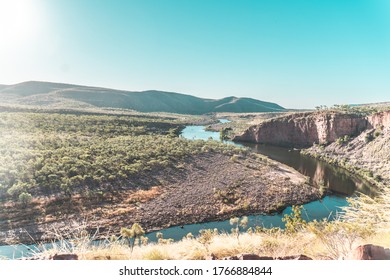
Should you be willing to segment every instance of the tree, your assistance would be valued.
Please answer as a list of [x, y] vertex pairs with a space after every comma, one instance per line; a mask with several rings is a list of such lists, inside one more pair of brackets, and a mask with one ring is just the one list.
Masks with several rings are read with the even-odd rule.
[[145, 232], [140, 225], [141, 224], [135, 223], [134, 223], [130, 229], [126, 228], [122, 228], [120, 232], [121, 234], [124, 238], [128, 238], [129, 246], [131, 247], [131, 251], [133, 251], [133, 250], [136, 240], [137, 239], [145, 234]]
[[223, 141], [221, 142], [228, 140], [229, 140], [229, 135], [228, 137], [229, 131], [233, 130], [229, 127], [225, 128], [222, 128], [220, 131], [220, 141]]
[[248, 217], [244, 216], [241, 219], [237, 217], [234, 217], [230, 219], [230, 223], [232, 226], [236, 225], [236, 227], [234, 228], [232, 228], [232, 233], [237, 235], [236, 236], [239, 244], [239, 236], [240, 232], [239, 228], [245, 229], [248, 225]]

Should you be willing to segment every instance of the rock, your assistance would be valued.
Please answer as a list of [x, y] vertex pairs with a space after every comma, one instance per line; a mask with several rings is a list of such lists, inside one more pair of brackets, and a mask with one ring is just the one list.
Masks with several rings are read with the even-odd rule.
[[388, 260], [389, 258], [390, 260], [390, 248], [386, 248], [385, 250], [385, 254]]
[[231, 256], [229, 257], [225, 257], [221, 259], [223, 260], [239, 260], [237, 256]]
[[313, 259], [305, 255], [301, 255], [303, 254], [299, 255], [296, 255], [280, 257], [276, 258], [278, 260], [313, 260]]
[[241, 255], [237, 255], [238, 260], [270, 260], [274, 259], [272, 257], [260, 256], [259, 256], [255, 254], [239, 254]]
[[260, 124], [249, 127], [242, 135], [235, 136], [234, 141], [241, 141], [270, 144], [281, 146], [295, 147], [300, 148], [312, 146], [315, 143], [323, 144], [327, 143], [334, 142], [339, 138], [347, 135], [351, 136], [360, 134], [362, 131], [380, 126], [388, 127], [390, 123], [390, 112], [386, 112], [374, 115], [366, 118], [355, 114], [335, 112], [325, 112], [320, 113], [317, 112], [313, 113], [298, 113], [265, 121]]
[[218, 259], [212, 252], [211, 255], [206, 257], [206, 260], [218, 260]]
[[380, 112], [367, 117], [368, 120], [372, 127], [372, 128], [376, 128], [380, 127], [384, 129], [384, 130], [389, 129], [390, 129], [390, 111], [383, 111], [385, 112]]
[[223, 260], [274, 260], [272, 259], [274, 258], [265, 256], [261, 256], [254, 254], [250, 254], [244, 253], [236, 256], [232, 256], [223, 258]]
[[363, 245], [359, 246], [350, 252], [348, 256], [343, 259], [350, 260], [390, 260], [390, 250], [383, 247], [370, 244], [365, 244], [367, 245]]
[[329, 256], [325, 256], [324, 255], [316, 257], [316, 260], [335, 260], [335, 259]]
[[[267, 256], [261, 256], [254, 254], [247, 254], [243, 253], [245, 254], [241, 254], [234, 256], [226, 257], [221, 260], [311, 260], [313, 259], [305, 255], [297, 255], [287, 256], [275, 258]], [[212, 254], [211, 256], [212, 256], [216, 257]]]
[[52, 258], [52, 260], [78, 260], [78, 255], [74, 254], [55, 254]]

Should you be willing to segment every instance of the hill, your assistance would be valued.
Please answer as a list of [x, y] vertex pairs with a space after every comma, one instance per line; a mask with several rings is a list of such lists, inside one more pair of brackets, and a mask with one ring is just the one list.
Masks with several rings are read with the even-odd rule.
[[45, 82], [30, 81], [12, 85], [0, 85], [0, 102], [22, 105], [42, 106], [55, 108], [94, 107], [103, 107], [129, 109], [141, 112], [165, 112], [185, 114], [202, 114], [214, 112], [273, 112], [285, 111], [285, 109], [277, 104], [249, 98], [228, 97], [221, 99], [204, 99], [189, 95], [177, 93], [152, 90], [137, 92], [95, 87]]

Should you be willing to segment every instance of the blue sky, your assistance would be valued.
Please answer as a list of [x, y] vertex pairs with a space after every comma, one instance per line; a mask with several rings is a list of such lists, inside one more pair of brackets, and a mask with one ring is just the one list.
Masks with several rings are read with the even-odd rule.
[[208, 98], [220, 98], [233, 95], [249, 97], [274, 102], [288, 108], [312, 108], [317, 105], [325, 105], [390, 101], [390, 0], [248, 0], [232, 1], [224, 0], [118, 0], [114, 1], [90, 0], [0, 0], [0, 84], [11, 84], [29, 80], [38, 80], [98, 86], [130, 90], [141, 90], [154, 89], [185, 93]]

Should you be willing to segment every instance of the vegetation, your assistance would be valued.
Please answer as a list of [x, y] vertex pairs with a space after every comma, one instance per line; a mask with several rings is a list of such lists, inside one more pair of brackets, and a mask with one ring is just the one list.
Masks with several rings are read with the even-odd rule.
[[31, 200], [24, 194], [31, 194], [33, 198], [40, 195], [69, 197], [76, 194], [98, 197], [115, 192], [118, 186], [137, 187], [132, 185], [132, 178], [141, 176], [145, 172], [170, 166], [176, 168], [180, 161], [191, 155], [215, 151], [232, 154], [239, 149], [230, 145], [226, 145], [213, 141], [189, 141], [176, 136], [183, 125], [175, 120], [140, 118], [123, 116], [105, 116], [39, 113], [24, 113], [2, 112], [0, 118], [0, 197], [18, 199], [25, 205]]
[[240, 243], [239, 239], [240, 233], [240, 228], [242, 228], [244, 230], [248, 225], [248, 217], [245, 216], [241, 218], [235, 217], [231, 218], [230, 221], [230, 225], [234, 226], [233, 227], [232, 230], [232, 234], [235, 235], [236, 235], [238, 243], [239, 241]]
[[351, 140], [351, 136], [347, 135], [342, 136], [344, 137], [339, 137], [336, 141], [337, 144], [342, 145], [346, 144], [347, 143]]
[[289, 215], [286, 214], [282, 219], [283, 222], [285, 222], [285, 227], [286, 227], [285, 231], [288, 233], [295, 233], [302, 230], [307, 225], [306, 221], [302, 219], [301, 212], [303, 206], [292, 206], [292, 213]]
[[230, 132], [233, 130], [229, 127], [225, 127], [227, 128], [221, 128], [220, 133], [220, 139], [221, 141], [225, 141], [230, 139], [229, 134], [230, 136]]
[[129, 245], [131, 248], [132, 251], [133, 249], [135, 244], [145, 233], [145, 232], [142, 227], [138, 223], [134, 223], [130, 229], [126, 228], [122, 228], [120, 233], [122, 237], [127, 238], [129, 241]]
[[24, 192], [20, 194], [18, 198], [19, 198], [19, 200], [22, 204], [24, 208], [32, 201], [32, 195], [28, 193]]
[[323, 105], [317, 106], [315, 107], [317, 111], [337, 111], [347, 113], [351, 113], [363, 116], [367, 116], [372, 114], [375, 113], [385, 111], [390, 109], [390, 107], [388, 103], [387, 103], [383, 105], [379, 103], [380, 104], [362, 105], [357, 106], [347, 105], [340, 105], [336, 104], [330, 107], [325, 106], [327, 105]]

